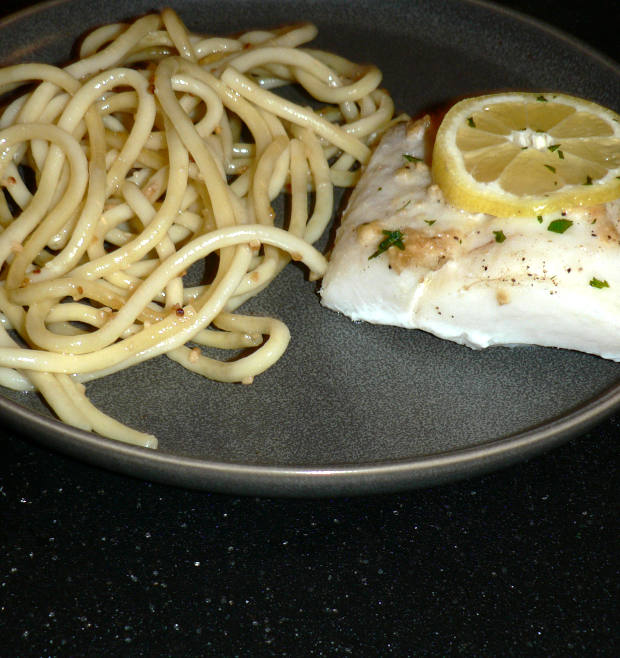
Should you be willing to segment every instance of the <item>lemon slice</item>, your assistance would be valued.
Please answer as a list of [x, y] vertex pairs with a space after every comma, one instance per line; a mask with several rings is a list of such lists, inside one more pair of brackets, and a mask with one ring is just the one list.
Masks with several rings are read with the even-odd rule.
[[608, 109], [586, 100], [563, 94], [509, 92], [466, 99], [455, 104], [445, 116], [438, 130], [433, 153], [432, 174], [448, 202], [455, 206], [471, 212], [483, 212], [501, 217], [535, 215], [575, 206], [588, 206], [620, 198], [620, 116]]

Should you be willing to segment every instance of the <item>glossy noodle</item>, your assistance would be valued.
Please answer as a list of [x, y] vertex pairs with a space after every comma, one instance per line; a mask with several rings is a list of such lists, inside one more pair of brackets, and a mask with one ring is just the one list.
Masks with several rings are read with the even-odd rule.
[[[334, 210], [334, 186], [352, 187], [375, 139], [395, 120], [392, 99], [380, 86], [381, 74], [375, 66], [358, 65], [336, 55], [302, 47], [316, 36], [316, 27], [306, 24], [225, 37], [192, 35], [173, 11], [165, 10], [126, 24], [106, 25], [89, 34], [82, 42], [79, 59], [62, 69], [45, 64], [23, 64], [0, 69], [0, 93], [12, 92], [0, 119], [0, 258], [3, 262], [0, 289], [0, 385], [18, 390], [38, 390], [62, 422], [140, 446], [156, 447], [156, 438], [106, 415], [88, 402], [85, 383], [163, 354], [185, 368], [215, 381], [249, 383], [278, 360], [289, 343], [289, 330], [279, 319], [238, 314], [237, 309], [271, 282], [291, 259], [305, 263], [311, 280], [324, 274], [326, 258], [313, 246], [326, 229]], [[189, 285], [187, 274], [194, 262], [214, 262], [212, 277], [197, 285]], [[303, 105], [278, 92], [293, 84], [304, 98]], [[286, 211], [274, 211], [274, 199], [287, 194]], [[229, 350], [243, 354], [229, 361]], [[214, 350], [222, 350], [223, 358], [213, 358]]]

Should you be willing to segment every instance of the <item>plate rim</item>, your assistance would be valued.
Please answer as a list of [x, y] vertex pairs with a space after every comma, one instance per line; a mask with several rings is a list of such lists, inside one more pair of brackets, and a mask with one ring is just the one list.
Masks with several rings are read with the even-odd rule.
[[221, 493], [249, 495], [295, 497], [316, 497], [391, 492], [436, 485], [480, 475], [527, 460], [585, 432], [620, 408], [620, 381], [602, 393], [565, 414], [523, 431], [464, 448], [383, 462], [294, 465], [266, 465], [215, 461], [152, 450], [115, 441], [66, 425], [57, 419], [40, 414], [0, 395], [0, 415], [14, 427], [39, 443], [84, 462], [133, 477], [191, 489], [203, 489]]

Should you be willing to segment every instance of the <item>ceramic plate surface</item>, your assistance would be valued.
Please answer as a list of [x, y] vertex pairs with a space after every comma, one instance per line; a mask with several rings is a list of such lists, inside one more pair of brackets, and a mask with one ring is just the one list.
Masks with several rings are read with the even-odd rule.
[[[142, 478], [215, 491], [272, 495], [330, 495], [386, 491], [435, 484], [487, 471], [532, 456], [584, 431], [620, 406], [620, 365], [585, 354], [532, 347], [473, 351], [417, 331], [357, 324], [320, 307], [316, 284], [308, 282], [302, 269], [290, 265], [268, 290], [243, 308], [249, 312], [272, 314], [288, 323], [293, 339], [283, 359], [249, 386], [214, 383], [193, 375], [163, 357], [89, 385], [88, 393], [95, 405], [132, 426], [157, 434], [161, 445], [157, 452], [134, 448], [70, 428], [56, 421], [35, 395], [1, 391], [0, 412], [13, 426], [42, 442], [88, 462]], [[309, 19], [319, 26], [318, 45], [358, 61], [378, 63], [398, 107], [414, 115], [459, 96], [503, 89], [559, 90], [583, 96], [619, 110], [620, 74], [610, 61], [552, 29], [489, 5], [456, 0], [407, 2], [273, 1], [222, 3], [209, 0], [180, 0], [172, 3], [192, 30], [224, 33]], [[153, 8], [152, 0], [90, 2], [61, 0], [21, 13], [0, 24], [0, 63], [40, 59], [60, 64], [70, 58], [75, 39], [92, 27], [136, 16]]]

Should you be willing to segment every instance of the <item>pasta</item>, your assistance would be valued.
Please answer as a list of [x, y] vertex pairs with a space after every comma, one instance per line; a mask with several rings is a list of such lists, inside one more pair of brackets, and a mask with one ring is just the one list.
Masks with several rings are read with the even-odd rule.
[[[47, 64], [21, 64], [0, 69], [0, 94], [36, 83], [19, 96], [13, 93], [0, 118], [0, 259], [3, 265], [0, 283], [0, 385], [18, 390], [38, 390], [61, 421], [113, 439], [155, 448], [155, 436], [129, 427], [96, 409], [86, 397], [86, 383], [163, 354], [185, 368], [215, 381], [248, 383], [278, 360], [289, 343], [289, 330], [279, 319], [242, 315], [236, 309], [267, 286], [291, 260], [302, 261], [316, 280], [326, 268], [325, 258], [313, 245], [325, 231], [334, 211], [334, 186], [352, 187], [376, 137], [397, 120], [389, 93], [379, 88], [381, 73], [374, 65], [362, 66], [332, 54], [303, 47], [318, 32], [312, 24], [301, 24], [268, 31], [250, 31], [231, 38], [191, 34], [174, 11], [167, 9], [126, 24], [107, 25], [90, 33], [82, 42], [78, 60], [61, 69]], [[187, 285], [187, 273], [194, 263], [210, 258], [216, 265], [213, 277], [198, 285]], [[277, 91], [293, 85], [314, 99], [313, 108]], [[245, 350], [234, 360], [212, 358], [211, 350]], [[289, 195], [286, 213], [273, 210], [274, 199], [283, 193]]]

